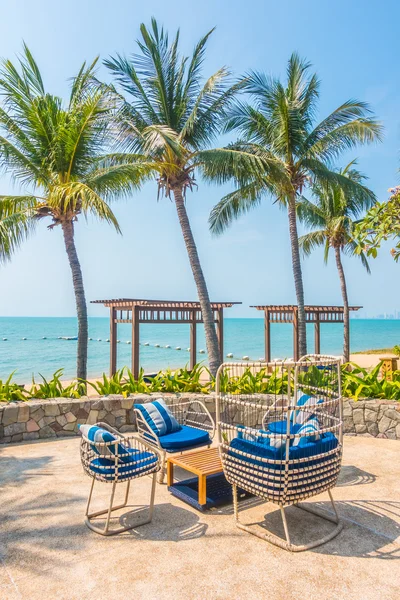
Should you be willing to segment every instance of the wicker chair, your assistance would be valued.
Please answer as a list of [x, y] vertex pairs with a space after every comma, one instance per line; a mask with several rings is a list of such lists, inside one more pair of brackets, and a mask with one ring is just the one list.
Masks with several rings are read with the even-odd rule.
[[[341, 465], [343, 437], [340, 362], [336, 357], [309, 355], [296, 362], [268, 363], [224, 363], [217, 373], [216, 416], [219, 447], [225, 475], [233, 487], [234, 513], [237, 527], [287, 550], [302, 551], [321, 545], [336, 536], [343, 529], [330, 490], [335, 486]], [[242, 524], [239, 520], [237, 493], [238, 487], [264, 500], [279, 505], [286, 539], [252, 526]], [[336, 524], [335, 528], [322, 538], [300, 545], [291, 543], [285, 512], [285, 508], [291, 504]], [[259, 389], [267, 393], [259, 394], [238, 395], [224, 390], [235, 389], [234, 381], [247, 367], [254, 374], [258, 372]], [[334, 514], [316, 511], [308, 505], [300, 505], [300, 501], [328, 491]]]
[[[92, 530], [102, 535], [109, 536], [124, 532], [148, 523], [152, 520], [155, 492], [156, 475], [160, 468], [160, 458], [158, 452], [145, 440], [139, 439], [138, 435], [124, 436], [106, 423], [101, 423], [91, 426], [81, 426], [81, 441], [80, 452], [81, 460], [84, 470], [92, 479], [85, 515], [85, 523]], [[131, 480], [141, 477], [147, 475], [152, 475], [152, 482], [148, 515], [134, 524], [110, 529], [110, 521], [112, 512], [127, 507]], [[90, 512], [90, 507], [95, 481], [111, 484], [111, 494], [108, 508], [94, 512]], [[127, 483], [124, 502], [116, 506], [113, 505], [117, 483]], [[96, 526], [91, 520], [102, 515], [107, 515], [104, 527]]]
[[[184, 401], [171, 402], [167, 405], [169, 410], [182, 428], [182, 433], [185, 433], [186, 440], [177, 447], [172, 437], [175, 434], [161, 436], [157, 436], [144, 418], [140, 410], [134, 408], [136, 416], [137, 430], [141, 439], [144, 440], [160, 453], [161, 457], [161, 467], [158, 479], [159, 483], [163, 483], [166, 471], [167, 454], [174, 453], [183, 452], [206, 446], [210, 446], [215, 433], [215, 425], [214, 420], [204, 404], [196, 400]], [[199, 430], [209, 435], [199, 437]]]

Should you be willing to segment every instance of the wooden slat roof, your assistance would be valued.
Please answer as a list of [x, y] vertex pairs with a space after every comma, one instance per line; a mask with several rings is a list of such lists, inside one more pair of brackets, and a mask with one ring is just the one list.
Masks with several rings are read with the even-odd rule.
[[[200, 303], [192, 301], [182, 301], [160, 300], [138, 299], [121, 298], [117, 299], [94, 300], [90, 303], [102, 304], [108, 307], [124, 308], [129, 309], [133, 306], [138, 306], [165, 309], [180, 309], [189, 308], [200, 309]], [[241, 302], [211, 302], [212, 309], [226, 308], [231, 307], [235, 304], [241, 304]]]
[[[344, 309], [343, 306], [334, 306], [312, 305], [305, 305], [305, 311], [311, 313], [342, 313]], [[256, 308], [258, 310], [273, 312], [293, 312], [298, 309], [297, 305], [253, 305], [252, 308]], [[363, 306], [350, 306], [348, 310], [355, 311], [360, 310]]]

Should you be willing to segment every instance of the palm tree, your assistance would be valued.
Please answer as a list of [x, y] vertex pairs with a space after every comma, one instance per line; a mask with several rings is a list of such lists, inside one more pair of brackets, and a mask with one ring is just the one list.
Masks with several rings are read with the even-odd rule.
[[[309, 75], [310, 64], [294, 53], [288, 62], [286, 86], [277, 79], [268, 77], [261, 73], [251, 72], [244, 85], [254, 104], [237, 103], [226, 124], [226, 131], [237, 130], [242, 138], [233, 146], [256, 155], [262, 152], [269, 157], [270, 162], [263, 161], [267, 168], [250, 178], [242, 185], [238, 184], [236, 190], [223, 198], [213, 210], [210, 216], [210, 228], [215, 233], [220, 233], [236, 218], [258, 204], [262, 198], [269, 195], [286, 208], [288, 213], [293, 272], [298, 308], [299, 346], [300, 355], [306, 354], [306, 326], [304, 304], [304, 293], [297, 231], [296, 204], [305, 188], [332, 183], [342, 186], [346, 190], [351, 190], [358, 184], [331, 169], [332, 161], [342, 152], [360, 144], [369, 143], [380, 139], [381, 127], [372, 116], [366, 104], [355, 100], [345, 102], [318, 124], [314, 124], [319, 94], [319, 80], [315, 74]], [[275, 160], [274, 170], [269, 168]]]
[[[238, 150], [226, 148], [209, 148], [220, 130], [234, 96], [243, 83], [230, 84], [230, 72], [223, 67], [203, 82], [201, 72], [207, 41], [212, 32], [207, 33], [197, 44], [190, 59], [179, 54], [179, 30], [171, 43], [166, 32], [152, 19], [151, 28], [141, 25], [142, 40], [138, 41], [139, 53], [129, 59], [118, 55], [105, 61], [105, 65], [110, 69], [124, 93], [128, 94], [130, 102], [124, 101], [119, 114], [120, 139], [124, 149], [153, 164], [153, 171], [157, 179], [159, 193], [173, 198], [197, 290], [203, 317], [210, 371], [214, 375], [220, 363], [218, 344], [208, 290], [185, 205], [187, 191], [197, 187], [195, 177], [196, 171], [209, 180], [219, 182], [233, 174], [240, 179], [242, 153]], [[262, 159], [249, 155], [246, 165], [253, 171], [260, 167]]]
[[366, 178], [354, 167], [357, 161], [351, 161], [339, 174], [357, 184], [355, 188], [346, 192], [342, 187], [336, 184], [331, 184], [314, 185], [313, 192], [315, 199], [315, 203], [302, 198], [299, 202], [297, 208], [299, 219], [306, 225], [314, 230], [299, 238], [299, 245], [305, 255], [309, 256], [314, 248], [324, 245], [324, 259], [327, 264], [330, 249], [333, 249], [339, 276], [344, 309], [344, 340], [343, 353], [345, 362], [349, 362], [350, 354], [349, 321], [349, 305], [346, 281], [341, 257], [342, 253], [352, 256], [359, 256], [368, 273], [370, 272], [367, 260], [363, 252], [359, 253], [357, 243], [353, 237], [353, 229], [362, 212], [372, 206], [376, 200], [374, 193], [362, 184]]
[[0, 166], [31, 192], [20, 196], [2, 196], [0, 204], [0, 214], [4, 215], [3, 229], [7, 232], [1, 242], [3, 256], [9, 256], [11, 252], [31, 229], [36, 219], [48, 217], [52, 220], [49, 229], [61, 226], [73, 281], [78, 319], [77, 373], [79, 379], [86, 379], [88, 331], [87, 309], [82, 274], [74, 239], [75, 224], [81, 214], [85, 216], [92, 215], [108, 222], [119, 232], [119, 224], [106, 200], [129, 192], [138, 184], [144, 167], [139, 167], [119, 155], [104, 154], [109, 132], [109, 122], [116, 103], [108, 88], [94, 82], [95, 61], [88, 67], [84, 63], [73, 81], [69, 100], [65, 108], [61, 99], [46, 92], [39, 69], [28, 48], [24, 45], [24, 52], [16, 67], [10, 60], [3, 60], [0, 70], [0, 93], [3, 98], [3, 105], [0, 109]]

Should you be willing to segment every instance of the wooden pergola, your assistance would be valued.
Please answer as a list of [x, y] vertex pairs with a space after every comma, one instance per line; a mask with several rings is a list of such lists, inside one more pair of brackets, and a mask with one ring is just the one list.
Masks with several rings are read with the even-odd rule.
[[[140, 342], [139, 325], [143, 323], [172, 324], [185, 323], [190, 325], [190, 368], [192, 369], [196, 363], [197, 349], [197, 324], [203, 322], [200, 302], [169, 301], [134, 299], [122, 299], [94, 300], [93, 304], [102, 304], [110, 309], [110, 375], [116, 374], [117, 366], [117, 323], [132, 323], [132, 349], [131, 370], [136, 379], [139, 373], [139, 350]], [[223, 310], [230, 307], [234, 304], [241, 304], [237, 302], [216, 302], [211, 304], [214, 315], [221, 359], [223, 361], [224, 352], [223, 347]]]
[[[265, 342], [265, 359], [268, 363], [271, 359], [271, 336], [270, 327], [271, 323], [293, 323], [293, 357], [295, 361], [299, 359], [298, 334], [298, 307], [295, 305], [257, 305], [251, 307], [264, 312]], [[320, 354], [320, 323], [343, 323], [343, 306], [326, 306], [310, 305], [305, 307], [306, 319], [306, 323], [314, 323], [315, 354]], [[350, 306], [349, 311], [358, 311], [362, 306]]]

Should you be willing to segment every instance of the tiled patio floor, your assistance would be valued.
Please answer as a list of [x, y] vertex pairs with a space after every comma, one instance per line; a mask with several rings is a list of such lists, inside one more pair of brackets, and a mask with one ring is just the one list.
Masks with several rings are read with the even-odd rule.
[[[390, 440], [345, 437], [345, 449], [342, 473], [334, 495], [345, 524], [343, 532], [326, 545], [305, 553], [291, 554], [237, 529], [234, 524], [231, 507], [206, 513], [200, 513], [170, 495], [166, 486], [157, 485], [155, 515], [152, 523], [114, 538], [104, 538], [88, 530], [82, 521], [90, 482], [81, 469], [79, 454], [79, 439], [64, 439], [0, 447], [0, 600], [57, 600], [116, 599], [121, 600], [167, 599], [204, 600], [284, 600], [298, 599], [361, 600], [392, 600], [400, 598], [400, 443]], [[320, 535], [323, 528], [332, 526], [294, 507], [288, 510], [288, 520], [295, 533], [294, 541]], [[272, 505], [250, 503], [241, 505], [248, 522], [261, 522], [266, 514], [270, 527], [281, 533], [279, 511]], [[132, 486], [132, 500], [144, 503], [150, 490], [150, 479], [142, 478]], [[328, 508], [327, 495], [317, 498], [319, 506]], [[109, 492], [109, 486], [98, 484], [102, 494]]]

